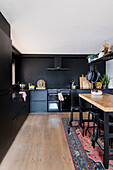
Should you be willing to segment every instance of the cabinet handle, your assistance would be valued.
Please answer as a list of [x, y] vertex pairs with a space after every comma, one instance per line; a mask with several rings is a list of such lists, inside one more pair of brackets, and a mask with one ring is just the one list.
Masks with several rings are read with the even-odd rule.
[[48, 94], [48, 96], [52, 96], [53, 95], [58, 96], [58, 94]]

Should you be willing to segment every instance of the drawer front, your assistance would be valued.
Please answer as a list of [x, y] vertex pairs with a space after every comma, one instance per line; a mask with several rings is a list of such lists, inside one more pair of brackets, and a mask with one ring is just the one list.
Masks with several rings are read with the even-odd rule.
[[47, 101], [31, 101], [30, 104], [30, 112], [47, 112]]
[[41, 90], [39, 91], [31, 91], [30, 94], [30, 100], [47, 100], [47, 90], [43, 90], [45, 91]]

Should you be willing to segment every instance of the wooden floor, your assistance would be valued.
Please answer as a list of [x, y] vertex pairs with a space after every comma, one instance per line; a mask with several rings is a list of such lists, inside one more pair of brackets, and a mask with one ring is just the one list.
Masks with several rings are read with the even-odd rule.
[[12, 145], [6, 155], [0, 166], [0, 170], [74, 170], [74, 168], [70, 153], [66, 139], [64, 132], [64, 131], [61, 120], [62, 117], [69, 117], [69, 113], [65, 114], [61, 113], [57, 114], [53, 113], [54, 114], [30, 114], [22, 127]]

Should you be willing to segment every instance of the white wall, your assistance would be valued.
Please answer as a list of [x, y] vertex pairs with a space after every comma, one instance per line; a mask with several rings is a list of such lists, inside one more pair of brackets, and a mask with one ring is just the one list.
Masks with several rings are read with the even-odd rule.
[[[106, 62], [106, 75], [107, 75], [111, 78], [113, 77], [113, 60], [110, 60]], [[109, 88], [113, 88], [113, 79], [110, 80], [109, 87]]]

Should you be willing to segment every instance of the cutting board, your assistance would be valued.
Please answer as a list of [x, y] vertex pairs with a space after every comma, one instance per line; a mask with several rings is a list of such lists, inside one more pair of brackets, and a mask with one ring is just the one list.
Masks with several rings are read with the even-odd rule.
[[87, 80], [83, 80], [83, 89], [89, 89], [89, 81]]
[[83, 89], [83, 81], [87, 80], [86, 79], [86, 77], [84, 77], [83, 73], [81, 78], [80, 76], [80, 89]]
[[87, 74], [85, 77], [82, 73], [82, 77], [80, 77], [80, 89], [91, 89], [91, 84], [87, 79]]

